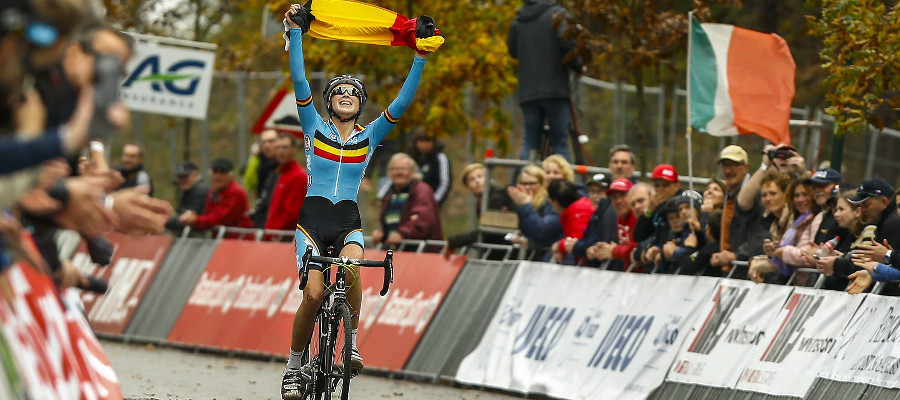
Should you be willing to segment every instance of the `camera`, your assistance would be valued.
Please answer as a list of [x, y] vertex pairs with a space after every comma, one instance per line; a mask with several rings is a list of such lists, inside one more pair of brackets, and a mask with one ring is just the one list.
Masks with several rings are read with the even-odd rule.
[[118, 58], [110, 55], [101, 54], [96, 57], [94, 74], [95, 78], [94, 86], [95, 90], [94, 102], [95, 106], [94, 114], [90, 129], [91, 137], [95, 139], [108, 140], [115, 131], [115, 127], [110, 122], [107, 118], [107, 110], [114, 102], [118, 101], [120, 82], [123, 74], [122, 67]]
[[790, 150], [781, 148], [776, 148], [778, 149], [773, 149], [769, 150], [766, 154], [771, 160], [778, 159], [788, 159], [794, 156], [794, 155]]

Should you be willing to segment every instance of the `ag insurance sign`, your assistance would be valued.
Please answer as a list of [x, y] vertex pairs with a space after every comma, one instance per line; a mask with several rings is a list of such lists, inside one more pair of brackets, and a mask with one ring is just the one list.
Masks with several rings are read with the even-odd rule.
[[[133, 35], [136, 37], [135, 52], [129, 63], [127, 76], [122, 85], [119, 97], [130, 110], [198, 119], [206, 119], [212, 81], [215, 55], [215, 44], [171, 40], [167, 38], [148, 37], [143, 35]], [[193, 44], [196, 48], [185, 47]], [[178, 46], [166, 43], [178, 43]]]

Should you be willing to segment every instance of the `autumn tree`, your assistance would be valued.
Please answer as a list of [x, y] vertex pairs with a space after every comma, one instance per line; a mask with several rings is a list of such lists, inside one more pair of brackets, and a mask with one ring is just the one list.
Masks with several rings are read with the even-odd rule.
[[605, 72], [615, 79], [629, 81], [635, 85], [637, 93], [637, 117], [631, 132], [636, 140], [641, 170], [648, 171], [647, 136], [649, 131], [644, 88], [650, 78], [658, 81], [662, 70], [676, 71], [675, 56], [686, 53], [688, 25], [687, 12], [693, 8], [698, 18], [708, 20], [710, 11], [707, 4], [714, 3], [740, 6], [739, 0], [714, 0], [710, 1], [696, 0], [691, 4], [686, 1], [664, 0], [563, 0], [563, 4], [573, 13], [568, 34], [576, 39], [578, 44], [577, 54], [590, 60], [589, 73]]
[[869, 124], [878, 129], [884, 128], [887, 123], [896, 121], [895, 111], [900, 105], [900, 96], [895, 92], [900, 84], [900, 12], [898, 4], [887, 6], [883, 0], [821, 0], [821, 16], [807, 16], [811, 33], [822, 38], [823, 47], [820, 53], [823, 68], [828, 72], [825, 82], [826, 113], [834, 117], [839, 135], [845, 132], [866, 132]]

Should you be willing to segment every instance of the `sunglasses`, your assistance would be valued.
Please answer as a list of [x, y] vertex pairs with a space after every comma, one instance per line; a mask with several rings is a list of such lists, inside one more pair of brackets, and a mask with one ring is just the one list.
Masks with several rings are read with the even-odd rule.
[[331, 92], [331, 96], [340, 95], [344, 95], [344, 94], [357, 97], [357, 98], [361, 98], [361, 94], [358, 88], [348, 86], [340, 86], [334, 88]]

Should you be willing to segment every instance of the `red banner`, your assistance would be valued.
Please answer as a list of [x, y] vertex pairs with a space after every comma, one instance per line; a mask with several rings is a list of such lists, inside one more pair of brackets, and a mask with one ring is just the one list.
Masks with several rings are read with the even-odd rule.
[[31, 267], [16, 264], [4, 273], [0, 284], [5, 295], [0, 303], [0, 328], [10, 351], [22, 385], [29, 398], [42, 399], [122, 399], [123, 395], [112, 367], [83, 317], [76, 308], [63, 306], [59, 294], [49, 277], [36, 271]]
[[[270, 355], [287, 356], [294, 315], [302, 299], [302, 293], [297, 289], [298, 279], [293, 245], [289, 243], [251, 242], [225, 239], [216, 250], [168, 338], [172, 342], [211, 348], [234, 350]], [[399, 252], [394, 255], [395, 283], [386, 297], [379, 297], [384, 271], [374, 268], [364, 268], [362, 273], [364, 297], [358, 341], [368, 367], [401, 370], [464, 263], [464, 258], [456, 257], [448, 263], [440, 255]], [[366, 259], [383, 259], [385, 251], [366, 250]]]
[[165, 258], [174, 239], [168, 235], [148, 236], [133, 236], [112, 232], [105, 236], [116, 249], [109, 267], [101, 267], [92, 262], [83, 242], [73, 257], [73, 263], [83, 273], [97, 276], [109, 281], [109, 291], [103, 295], [85, 291], [81, 295], [89, 321], [96, 332], [117, 335], [122, 335]]

